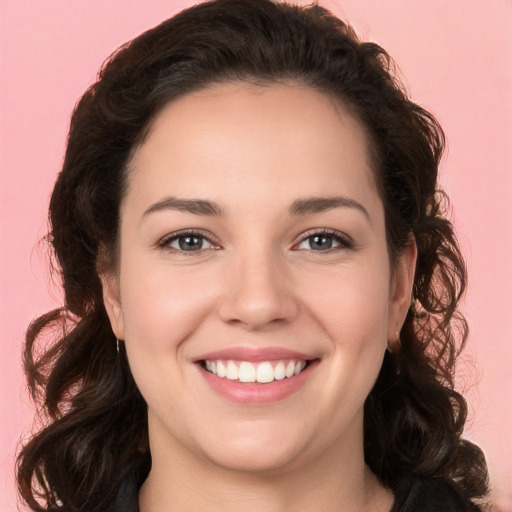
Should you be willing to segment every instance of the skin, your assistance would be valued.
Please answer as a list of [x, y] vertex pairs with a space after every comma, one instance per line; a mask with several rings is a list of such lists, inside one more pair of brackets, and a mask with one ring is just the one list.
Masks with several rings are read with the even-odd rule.
[[[391, 509], [392, 497], [363, 463], [363, 404], [377, 377], [388, 342], [394, 343], [409, 306], [416, 254], [414, 243], [408, 244], [392, 270], [387, 250], [383, 208], [369, 162], [365, 129], [344, 106], [325, 95], [296, 84], [260, 86], [236, 83], [218, 85], [186, 96], [166, 106], [155, 119], [148, 136], [131, 160], [127, 193], [121, 206], [120, 259], [116, 274], [103, 274], [105, 304], [116, 336], [124, 340], [133, 375], [148, 405], [149, 432], [153, 466], [139, 496], [141, 512], [164, 510], [375, 511]], [[284, 348], [309, 354], [319, 361], [299, 390], [279, 402], [262, 406], [234, 404], [210, 389], [195, 361], [200, 354], [235, 346]], [[167, 198], [211, 200], [220, 206], [223, 215], [204, 215], [161, 206]], [[289, 211], [296, 200], [314, 197], [348, 199], [354, 203], [298, 214]], [[192, 229], [210, 238], [199, 251], [182, 251], [173, 233]], [[331, 248], [312, 246], [311, 235], [326, 228]]]

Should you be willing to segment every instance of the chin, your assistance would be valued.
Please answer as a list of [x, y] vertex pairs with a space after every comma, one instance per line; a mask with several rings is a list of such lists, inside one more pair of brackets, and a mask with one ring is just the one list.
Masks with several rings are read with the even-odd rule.
[[209, 444], [208, 449], [204, 450], [206, 457], [217, 466], [231, 471], [255, 473], [274, 473], [283, 471], [296, 464], [304, 450], [304, 443], [300, 442], [296, 435], [285, 432], [278, 433], [275, 428], [270, 430], [261, 429], [255, 433], [255, 429], [249, 429], [249, 432], [243, 432], [239, 435], [229, 434], [224, 435], [224, 442]]
[[299, 455], [292, 450], [288, 450], [279, 449], [274, 447], [262, 446], [251, 448], [245, 447], [237, 447], [221, 454], [217, 453], [211, 454], [210, 461], [217, 466], [226, 470], [240, 473], [263, 474], [270, 474], [280, 473], [292, 468]]

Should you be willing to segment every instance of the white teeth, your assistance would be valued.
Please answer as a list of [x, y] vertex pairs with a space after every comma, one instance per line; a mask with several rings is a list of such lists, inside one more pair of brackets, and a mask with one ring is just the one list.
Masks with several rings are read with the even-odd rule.
[[256, 370], [252, 364], [247, 362], [241, 362], [239, 369], [239, 378], [240, 382], [256, 382]]
[[233, 361], [229, 361], [227, 366], [226, 377], [230, 380], [238, 380], [239, 378], [239, 370], [238, 368]]
[[295, 364], [292, 360], [291, 363], [290, 361], [286, 367], [285, 374], [285, 376], [288, 377], [288, 378], [293, 376], [295, 371]]
[[285, 367], [283, 362], [279, 362], [274, 369], [274, 378], [277, 380], [281, 380], [285, 378]]
[[270, 362], [266, 361], [258, 363], [253, 363], [244, 361], [240, 362], [219, 360], [215, 361], [210, 360], [206, 360], [204, 366], [206, 370], [222, 378], [226, 378], [230, 380], [236, 380], [246, 383], [268, 383], [277, 380], [282, 380], [297, 375], [303, 371], [306, 366], [306, 361], [303, 360]]
[[221, 377], [226, 377], [226, 368], [224, 365], [222, 361], [218, 361], [216, 365], [217, 373], [218, 376]]
[[262, 383], [266, 383], [270, 382], [274, 380], [274, 370], [270, 362], [263, 362], [258, 365], [257, 370], [256, 381]]
[[298, 375], [304, 368], [306, 363], [303, 361], [301, 361], [296, 363], [294, 371], [294, 375]]

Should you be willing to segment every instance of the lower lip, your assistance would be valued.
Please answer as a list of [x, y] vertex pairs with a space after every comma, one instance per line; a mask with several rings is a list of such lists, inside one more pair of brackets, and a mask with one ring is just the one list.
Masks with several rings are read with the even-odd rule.
[[242, 383], [237, 380], [233, 380], [219, 377], [199, 366], [200, 371], [207, 382], [215, 392], [232, 402], [239, 404], [250, 405], [265, 405], [278, 402], [298, 391], [309, 377], [319, 361], [311, 361], [305, 369], [297, 375], [279, 380], [275, 380], [269, 383]]

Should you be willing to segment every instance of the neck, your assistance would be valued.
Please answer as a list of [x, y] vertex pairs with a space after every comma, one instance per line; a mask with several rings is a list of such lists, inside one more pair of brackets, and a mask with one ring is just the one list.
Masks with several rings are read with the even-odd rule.
[[151, 471], [139, 494], [140, 512], [189, 512], [206, 509], [211, 512], [233, 512], [237, 511], [256, 512], [263, 510], [274, 512], [309, 512], [313, 510], [325, 512], [389, 512], [393, 502], [392, 494], [380, 484], [375, 476], [364, 463], [362, 448], [341, 451], [332, 450], [320, 459], [286, 468], [276, 469], [265, 472], [243, 472], [230, 470], [203, 459], [190, 457], [174, 445], [171, 456], [165, 456], [165, 452], [159, 449], [151, 450], [159, 456], [153, 456]]

